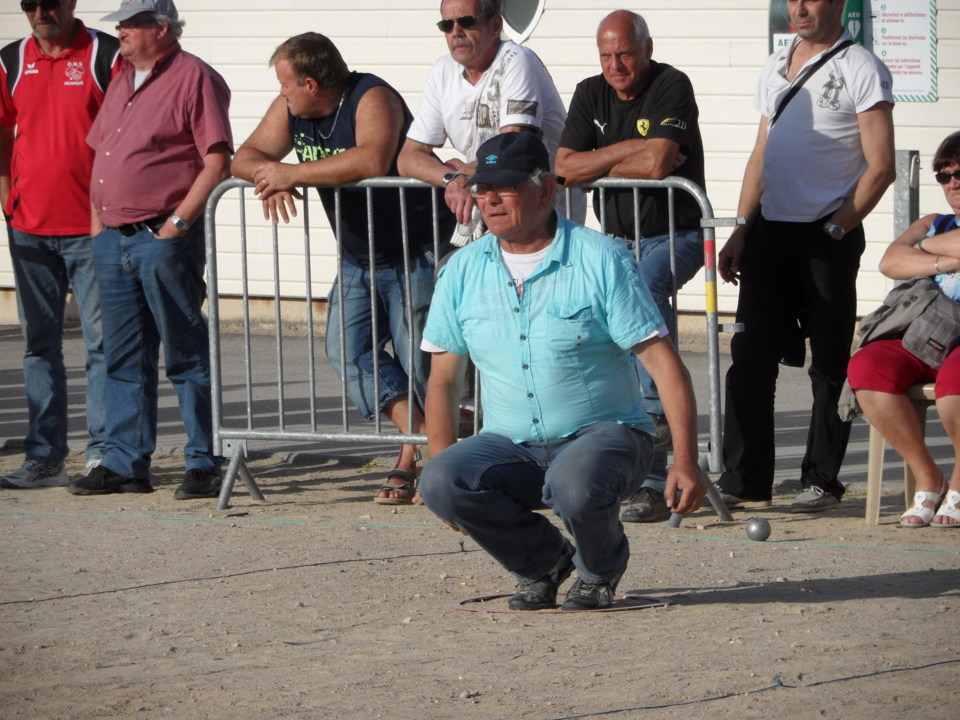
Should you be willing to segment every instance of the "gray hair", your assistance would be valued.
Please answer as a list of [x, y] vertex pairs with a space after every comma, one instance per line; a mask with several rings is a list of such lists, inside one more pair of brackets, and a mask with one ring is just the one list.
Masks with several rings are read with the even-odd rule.
[[[502, 4], [501, 0], [479, 0], [479, 10], [477, 14], [493, 16], [502, 14]], [[442, 6], [442, 0], [441, 0], [440, 5]]]
[[171, 34], [178, 39], [182, 38], [183, 29], [185, 25], [185, 21], [179, 18], [175, 19], [161, 13], [150, 13], [155, 21], [166, 23]]
[[[543, 189], [544, 178], [551, 178], [556, 179], [555, 174], [550, 171], [539, 168], [537, 168], [532, 174], [529, 179], [532, 184], [539, 190]], [[557, 204], [558, 197], [563, 190], [558, 184], [557, 190], [554, 194], [552, 201], [554, 208]]]

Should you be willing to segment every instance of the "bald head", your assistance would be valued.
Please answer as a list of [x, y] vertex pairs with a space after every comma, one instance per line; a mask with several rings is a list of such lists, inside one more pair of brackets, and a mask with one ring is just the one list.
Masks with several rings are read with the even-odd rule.
[[650, 41], [649, 31], [646, 22], [642, 16], [629, 10], [616, 10], [607, 15], [599, 24], [597, 32], [598, 44], [603, 33], [612, 33], [628, 40], [639, 47], [644, 48]]
[[618, 10], [605, 17], [598, 27], [597, 36], [597, 43], [601, 67], [604, 78], [620, 99], [627, 100], [636, 98], [644, 88], [649, 74], [653, 45], [646, 23], [640, 15], [626, 10]]

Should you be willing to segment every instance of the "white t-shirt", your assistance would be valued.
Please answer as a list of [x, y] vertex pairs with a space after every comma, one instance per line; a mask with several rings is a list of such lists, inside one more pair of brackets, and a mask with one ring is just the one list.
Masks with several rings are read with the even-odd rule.
[[[484, 142], [499, 133], [501, 128], [510, 125], [526, 125], [540, 128], [553, 163], [566, 118], [566, 110], [549, 72], [535, 53], [508, 40], [502, 42], [494, 61], [475, 85], [467, 81], [462, 67], [449, 53], [439, 58], [428, 74], [420, 107], [408, 132], [409, 139], [439, 148], [447, 141], [469, 162], [476, 160], [476, 150]], [[586, 215], [586, 199], [583, 192], [575, 190], [571, 193], [574, 215], [562, 214], [582, 224]], [[558, 208], [564, 210], [564, 193], [559, 191]]]
[[[893, 102], [891, 73], [881, 60], [864, 47], [854, 44], [838, 53], [809, 78], [769, 131], [765, 149], [762, 179], [762, 214], [768, 221], [809, 222], [825, 216], [836, 210], [850, 194], [867, 166], [862, 148], [857, 115], [880, 102]], [[793, 84], [785, 79], [791, 53], [800, 39], [796, 37], [789, 48], [782, 48], [768, 58], [761, 74], [754, 104], [756, 109], [769, 119], [774, 115], [781, 99]], [[845, 31], [835, 45], [849, 38], [849, 33]], [[818, 55], [809, 60], [804, 68], [820, 59]], [[805, 74], [802, 68], [794, 78], [794, 82]]]

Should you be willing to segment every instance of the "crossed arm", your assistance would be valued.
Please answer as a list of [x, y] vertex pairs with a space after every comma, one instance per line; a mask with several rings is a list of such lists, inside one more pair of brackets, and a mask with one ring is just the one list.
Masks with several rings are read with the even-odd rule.
[[619, 177], [641, 179], [663, 179], [681, 165], [684, 159], [678, 142], [665, 138], [623, 140], [612, 145], [587, 151], [577, 151], [562, 147], [558, 149], [556, 161], [556, 175], [563, 177], [566, 185], [572, 186], [602, 177]]
[[928, 238], [925, 237], [938, 215], [931, 214], [917, 220], [899, 237], [889, 245], [880, 262], [879, 269], [886, 276], [895, 279], [907, 279], [922, 275], [930, 276], [944, 272], [960, 272], [960, 228]]

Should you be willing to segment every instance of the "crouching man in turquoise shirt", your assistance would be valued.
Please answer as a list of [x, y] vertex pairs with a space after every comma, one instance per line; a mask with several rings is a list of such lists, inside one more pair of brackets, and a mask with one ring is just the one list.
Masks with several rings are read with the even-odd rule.
[[[674, 439], [674, 464], [667, 477], [666, 498], [673, 511], [684, 514], [698, 510], [707, 488], [697, 464], [695, 400], [689, 375], [666, 336], [665, 325], [629, 251], [609, 238], [559, 217], [552, 207], [556, 190], [546, 149], [534, 132], [496, 135], [478, 148], [476, 174], [468, 180], [490, 233], [456, 253], [440, 273], [424, 334], [423, 349], [433, 353], [426, 402], [426, 425], [432, 459], [423, 470], [420, 489], [425, 504], [445, 522], [473, 539], [518, 579], [518, 592], [508, 602], [511, 609], [528, 610], [555, 607], [558, 588], [576, 567], [578, 574], [562, 606], [567, 611], [608, 607], [629, 559], [629, 546], [618, 516], [621, 501], [635, 494], [653, 458], [652, 428], [632, 366], [634, 353], [663, 391], [663, 405]], [[456, 443], [460, 382], [468, 354], [482, 375], [483, 432]], [[572, 541], [537, 510], [546, 506], [560, 517]]]

